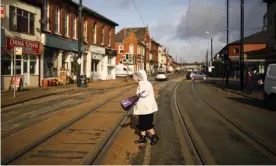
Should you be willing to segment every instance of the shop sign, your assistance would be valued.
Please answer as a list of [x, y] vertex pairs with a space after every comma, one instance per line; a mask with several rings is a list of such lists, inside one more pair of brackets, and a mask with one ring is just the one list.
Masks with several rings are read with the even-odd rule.
[[1, 19], [4, 18], [5, 18], [5, 7], [2, 3], [1, 5]]
[[103, 59], [102, 58], [102, 55], [98, 54], [93, 54], [92, 57], [92, 59], [99, 60]]
[[106, 49], [106, 55], [111, 56], [116, 56], [117, 55], [117, 51], [116, 50]]
[[105, 53], [105, 48], [101, 47], [99, 47], [91, 45], [90, 50], [90, 52], [100, 54], [105, 55], [106, 51]]
[[[57, 38], [52, 36], [46, 35], [46, 38], [45, 45], [49, 47], [57, 48], [65, 50], [73, 51], [78, 52], [78, 44], [79, 43], [70, 41], [63, 39]], [[82, 52], [86, 49], [84, 49], [84, 45], [81, 46], [81, 50]]]
[[22, 53], [25, 54], [40, 54], [40, 49], [39, 47], [40, 43], [35, 41], [30, 41], [19, 39], [11, 38], [7, 37], [7, 50], [10, 51], [14, 51], [14, 48], [17, 47], [22, 47]]

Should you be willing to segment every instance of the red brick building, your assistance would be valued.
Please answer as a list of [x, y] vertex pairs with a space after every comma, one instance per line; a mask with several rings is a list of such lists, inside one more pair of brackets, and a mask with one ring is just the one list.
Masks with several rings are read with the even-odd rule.
[[[115, 36], [115, 43], [116, 41], [115, 47], [117, 51], [116, 65], [117, 64], [122, 64], [128, 66], [131, 70], [136, 71], [140, 69], [144, 69], [144, 65], [145, 45], [145, 40], [147, 44], [150, 43], [149, 32], [148, 33], [147, 27], [141, 27], [139, 28], [124, 28], [119, 31]], [[149, 49], [147, 46], [146, 51], [147, 56], [146, 57], [147, 63], [149, 63]], [[149, 70], [149, 68], [146, 69]]]
[[81, 67], [81, 73], [85, 74], [88, 78], [105, 80], [110, 79], [115, 79], [115, 63], [116, 55], [114, 38], [115, 34], [115, 28], [118, 24], [94, 11], [86, 7], [83, 7], [82, 14], [82, 30], [81, 28], [82, 36], [82, 56], [78, 58], [78, 43], [79, 33], [78, 20], [79, 22], [78, 13], [79, 5], [70, 0], [38, 0], [40, 1], [24, 0], [27, 2], [40, 7], [42, 10], [41, 28], [42, 34], [42, 42], [44, 46], [44, 55], [42, 55], [44, 59], [44, 65], [42, 70], [44, 70], [44, 80], [53, 79], [60, 76], [60, 71], [65, 70], [68, 77], [71, 77], [74, 81], [76, 74], [77, 59], [79, 60]]

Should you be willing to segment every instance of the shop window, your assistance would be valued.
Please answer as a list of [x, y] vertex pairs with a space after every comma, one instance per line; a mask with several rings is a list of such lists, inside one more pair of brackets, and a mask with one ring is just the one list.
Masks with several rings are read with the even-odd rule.
[[19, 32], [29, 34], [34, 34], [34, 14], [25, 10], [19, 8], [13, 7], [15, 6], [10, 6], [10, 11], [9, 9], [10, 17], [10, 30]]
[[44, 77], [46, 78], [57, 77], [57, 68], [55, 64], [57, 60], [57, 56], [55, 56], [52, 50], [46, 48], [44, 51]]
[[37, 56], [30, 56], [30, 74], [34, 75], [37, 74]]
[[110, 56], [108, 56], [108, 64], [112, 64], [112, 57]]
[[108, 68], [108, 75], [111, 75], [112, 73], [112, 69], [110, 68]]
[[75, 40], [77, 38], [76, 34], [76, 30], [77, 24], [76, 17], [74, 14], [72, 17], [73, 26], [72, 27], [72, 34], [73, 32], [72, 36]]
[[21, 71], [22, 57], [22, 56], [17, 55], [16, 58], [16, 62], [14, 63], [16, 63], [15, 67], [16, 65], [15, 72], [16, 70], [16, 75], [21, 75], [22, 74]]
[[64, 35], [68, 37], [69, 35], [69, 28], [68, 30], [69, 24], [69, 15], [68, 11], [65, 11], [64, 22]]
[[7, 54], [3, 54], [2, 56], [1, 54], [1, 74], [4, 75], [11, 75], [12, 67], [12, 61], [11, 56]]
[[55, 27], [55, 33], [58, 33], [59, 35], [60, 31], [60, 26], [59, 28], [60, 22], [60, 8], [57, 6], [56, 5], [55, 12], [55, 25], [54, 23]]

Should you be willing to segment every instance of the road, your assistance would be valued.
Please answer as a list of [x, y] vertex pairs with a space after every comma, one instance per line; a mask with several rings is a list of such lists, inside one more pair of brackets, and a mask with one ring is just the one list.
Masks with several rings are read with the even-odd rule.
[[[197, 81], [193, 83], [184, 79], [184, 73], [163, 82], [151, 80], [154, 84], [154, 88], [159, 110], [154, 116], [155, 129], [160, 138], [159, 142], [152, 147], [149, 143], [149, 139], [146, 145], [137, 145], [133, 142], [139, 138], [139, 132], [136, 127], [137, 117], [130, 113], [125, 121], [119, 126], [118, 134], [114, 135], [109, 144], [103, 144], [103, 151], [99, 150], [100, 156], [97, 160], [96, 164], [125, 164], [152, 165], [216, 164], [262, 164], [276, 164], [276, 120], [276, 112], [272, 112], [263, 108], [260, 100], [224, 91], [216, 87], [211, 87], [207, 83]], [[98, 144], [105, 140], [123, 115], [118, 102], [136, 91], [134, 86], [131, 92], [113, 99], [105, 105], [88, 114], [87, 118], [83, 118], [60, 131], [55, 135], [48, 138], [35, 148], [12, 163], [38, 163], [44, 160], [54, 165], [57, 160], [61, 165], [64, 160], [66, 164], [70, 163], [68, 156], [74, 164], [80, 163], [87, 157], [86, 153], [101, 147]], [[96, 107], [97, 103], [93, 104], [89, 101], [96, 101], [100, 103], [99, 97], [104, 98], [115, 95], [126, 88], [121, 89], [81, 91], [73, 91], [28, 102], [24, 104], [6, 108], [2, 110], [2, 141], [9, 143], [9, 137], [17, 141], [16, 135], [24, 135], [24, 140], [29, 136], [23, 133], [30, 129], [37, 130], [43, 127], [43, 123], [47, 124], [55, 118], [64, 122], [71, 117], [78, 115], [78, 107], [86, 109], [79, 112], [84, 112]], [[63, 152], [69, 153], [69, 145], [64, 143], [69, 140], [73, 142], [77, 141], [79, 145], [71, 144], [78, 149], [85, 148], [78, 157], [65, 154], [53, 154]], [[73, 132], [84, 127], [89, 133], [77, 133]], [[96, 136], [99, 129], [103, 130], [101, 137]], [[93, 135], [93, 142], [89, 145], [86, 139], [92, 139]], [[53, 129], [47, 125], [45, 132]], [[97, 120], [100, 115], [102, 120]], [[106, 127], [96, 127], [100, 125]], [[83, 138], [83, 134], [88, 136]], [[34, 135], [31, 139], [35, 140]]]
[[[105, 158], [102, 162], [104, 164], [156, 164], [164, 165], [176, 164], [197, 164], [195, 158], [187, 139], [188, 135], [181, 126], [179, 118], [176, 113], [175, 105], [173, 101], [174, 95], [174, 88], [179, 84], [175, 94], [178, 107], [192, 136], [204, 164], [272, 164], [276, 164], [275, 145], [276, 128], [275, 119], [276, 113], [266, 110], [260, 106], [256, 106], [256, 102], [248, 98], [234, 94], [230, 94], [217, 88], [208, 86], [197, 81], [193, 86], [190, 81], [179, 79], [169, 82], [159, 89], [160, 95], [158, 98], [159, 111], [155, 114], [156, 133], [160, 136], [159, 144], [152, 146], [149, 143], [145, 146], [138, 146], [133, 143], [138, 137], [139, 131], [134, 127], [138, 120], [132, 117], [128, 120], [133, 123], [130, 128], [123, 128], [120, 134]], [[234, 125], [228, 121], [213, 109], [221, 111], [235, 120], [236, 124], [243, 126], [244, 131]]]

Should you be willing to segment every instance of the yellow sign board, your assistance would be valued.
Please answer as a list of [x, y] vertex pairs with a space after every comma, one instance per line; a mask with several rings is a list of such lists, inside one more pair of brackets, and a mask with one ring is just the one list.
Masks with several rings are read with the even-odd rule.
[[15, 54], [18, 55], [22, 55], [22, 47], [15, 47]]

